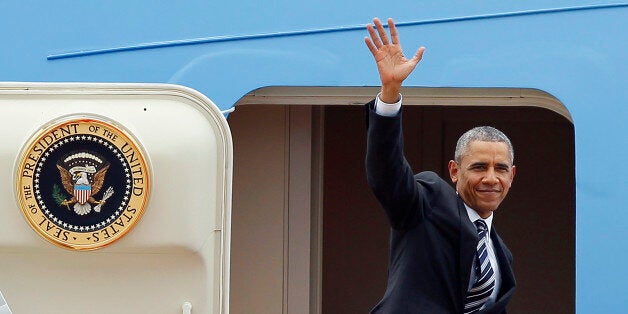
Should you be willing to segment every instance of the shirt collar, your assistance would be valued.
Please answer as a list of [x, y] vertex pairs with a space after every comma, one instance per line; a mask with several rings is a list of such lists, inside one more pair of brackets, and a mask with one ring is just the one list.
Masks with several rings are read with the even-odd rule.
[[492, 226], [493, 214], [492, 212], [489, 217], [485, 219], [481, 218], [477, 212], [464, 203], [465, 207], [467, 211], [467, 213], [471, 222], [475, 222], [476, 220], [480, 219], [484, 220], [487, 225], [488, 229], [487, 235], [488, 234], [490, 234]]

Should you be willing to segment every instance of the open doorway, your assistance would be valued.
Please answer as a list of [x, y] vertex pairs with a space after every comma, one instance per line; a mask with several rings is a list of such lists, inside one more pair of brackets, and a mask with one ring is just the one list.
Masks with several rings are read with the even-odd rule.
[[[365, 313], [380, 299], [386, 284], [389, 233], [385, 217], [367, 186], [364, 167], [365, 138], [364, 107], [356, 104], [367, 102], [378, 90], [370, 88], [275, 88], [256, 91], [244, 97], [228, 120], [233, 133], [234, 155], [231, 309], [233, 313]], [[415, 171], [432, 170], [442, 175], [446, 174], [447, 161], [452, 158], [456, 139], [466, 130], [477, 125], [492, 125], [504, 131], [514, 143], [517, 176], [510, 194], [497, 212], [495, 225], [513, 253], [518, 288], [509, 308], [509, 313], [573, 313], [575, 309], [575, 165], [574, 128], [567, 111], [557, 100], [539, 91], [515, 89], [420, 89], [404, 89], [404, 126], [406, 154]]]

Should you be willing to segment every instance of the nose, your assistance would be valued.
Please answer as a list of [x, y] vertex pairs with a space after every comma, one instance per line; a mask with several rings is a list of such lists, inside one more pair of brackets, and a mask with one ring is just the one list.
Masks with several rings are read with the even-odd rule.
[[493, 185], [499, 183], [499, 181], [496, 175], [495, 169], [493, 167], [489, 167], [482, 181], [485, 184]]

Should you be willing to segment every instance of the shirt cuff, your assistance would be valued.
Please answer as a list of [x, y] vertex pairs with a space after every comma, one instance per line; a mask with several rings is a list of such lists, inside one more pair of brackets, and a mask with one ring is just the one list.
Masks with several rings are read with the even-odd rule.
[[402, 100], [402, 96], [403, 95], [399, 94], [399, 99], [396, 103], [390, 104], [381, 101], [380, 96], [381, 93], [378, 93], [375, 103], [375, 112], [379, 115], [388, 117], [397, 115], [401, 107]]

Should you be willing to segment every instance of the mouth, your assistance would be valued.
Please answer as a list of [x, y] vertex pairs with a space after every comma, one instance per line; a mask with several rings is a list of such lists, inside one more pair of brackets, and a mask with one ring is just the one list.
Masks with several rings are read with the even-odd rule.
[[482, 195], [498, 195], [502, 192], [500, 190], [490, 189], [480, 189], [482, 190], [477, 190], [475, 191]]

